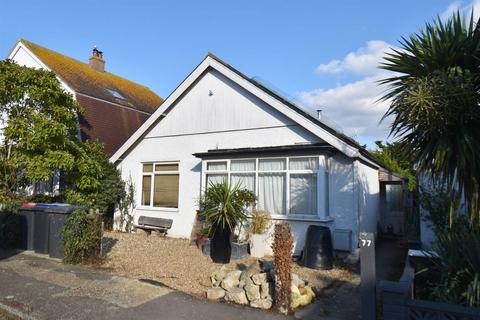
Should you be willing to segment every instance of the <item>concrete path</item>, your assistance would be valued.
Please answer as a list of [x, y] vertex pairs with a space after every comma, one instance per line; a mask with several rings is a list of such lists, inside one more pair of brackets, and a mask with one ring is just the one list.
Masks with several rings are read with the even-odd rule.
[[116, 276], [87, 267], [65, 265], [53, 260], [26, 253], [12, 254], [0, 251], [0, 310], [0, 319], [73, 319], [77, 320], [86, 319], [189, 319], [204, 320], [227, 319], [247, 319], [252, 320], [291, 319], [277, 314], [221, 303], [215, 303], [201, 300], [165, 287], [158, 283], [137, 280]]

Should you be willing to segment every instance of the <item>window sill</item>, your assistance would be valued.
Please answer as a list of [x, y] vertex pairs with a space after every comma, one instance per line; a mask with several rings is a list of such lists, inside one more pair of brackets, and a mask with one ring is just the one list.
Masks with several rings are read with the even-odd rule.
[[296, 216], [292, 215], [285, 216], [287, 215], [272, 215], [271, 218], [273, 220], [282, 220], [291, 221], [312, 222], [316, 222], [329, 223], [334, 221], [334, 218], [330, 217], [322, 218], [323, 217], [313, 216], [300, 215]]
[[177, 208], [156, 207], [143, 206], [139, 206], [138, 205], [137, 210], [147, 211], [162, 212], [179, 212], [179, 209]]

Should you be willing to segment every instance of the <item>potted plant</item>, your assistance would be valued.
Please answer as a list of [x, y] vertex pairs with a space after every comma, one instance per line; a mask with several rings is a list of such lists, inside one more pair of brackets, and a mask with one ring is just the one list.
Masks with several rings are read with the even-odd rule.
[[202, 251], [206, 242], [209, 238], [210, 230], [210, 226], [205, 223], [204, 222], [202, 226], [199, 230], [195, 235], [196, 235], [196, 243], [197, 247]]
[[231, 245], [232, 249], [231, 256], [232, 259], [243, 259], [247, 257], [248, 253], [249, 243], [246, 238], [242, 222], [234, 231], [232, 234], [232, 238]]
[[270, 215], [268, 211], [254, 209], [251, 216], [250, 221], [250, 252], [251, 256], [255, 257], [260, 258], [270, 253], [268, 245], [268, 237], [267, 230], [269, 226], [270, 222]]
[[201, 213], [204, 220], [211, 226], [210, 231], [211, 238], [210, 249], [210, 255], [213, 261], [217, 263], [229, 263], [231, 256], [231, 240], [232, 232], [236, 226], [240, 225], [247, 219], [247, 208], [255, 203], [256, 199], [254, 193], [246, 189], [241, 188], [239, 183], [231, 186], [225, 178], [221, 183], [210, 183], [200, 200]]

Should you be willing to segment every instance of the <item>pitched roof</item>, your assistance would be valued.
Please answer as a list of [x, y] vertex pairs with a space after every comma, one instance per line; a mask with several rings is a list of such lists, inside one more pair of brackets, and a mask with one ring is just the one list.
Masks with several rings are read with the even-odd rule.
[[349, 157], [354, 158], [377, 168], [383, 166], [371, 154], [352, 139], [325, 124], [302, 109], [273, 91], [256, 81], [250, 78], [209, 52], [201, 63], [188, 75], [166, 99], [164, 104], [150, 117], [142, 125], [115, 153], [110, 159], [113, 162], [117, 162], [126, 154], [132, 150], [135, 146], [146, 134], [146, 133], [164, 117], [168, 116], [169, 110], [174, 107], [176, 100], [180, 98], [187, 89], [191, 87], [200, 76], [210, 68], [213, 68], [241, 86], [306, 129]]
[[332, 134], [347, 144], [357, 149], [358, 149], [359, 153], [366, 158], [380, 167], [383, 167], [383, 164], [382, 164], [362, 146], [356, 141], [352, 138], [344, 134], [329, 126], [323, 122], [289, 100], [285, 98], [273, 90], [261, 83], [252, 78], [249, 77], [221, 59], [212, 53], [208, 51], [207, 56], [215, 60], [254, 85], [259, 88], [266, 93], [274, 97], [279, 100], [287, 106], [304, 117], [315, 123], [323, 129]]
[[[88, 63], [82, 62], [41, 46], [26, 40], [20, 39], [21, 42], [61, 79], [76, 92], [101, 99], [151, 114], [163, 103], [163, 99], [157, 95], [147, 87], [108, 72], [97, 71], [90, 67]], [[114, 96], [117, 91], [124, 99]]]

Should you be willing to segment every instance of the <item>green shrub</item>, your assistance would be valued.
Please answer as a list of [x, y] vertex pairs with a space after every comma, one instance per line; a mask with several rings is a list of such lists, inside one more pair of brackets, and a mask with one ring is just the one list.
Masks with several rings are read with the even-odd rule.
[[456, 223], [451, 229], [437, 233], [437, 239], [433, 245], [433, 250], [438, 254], [438, 258], [432, 258], [433, 267], [430, 271], [440, 276], [428, 284], [429, 298], [444, 302], [463, 305], [471, 307], [480, 307], [480, 228], [470, 227], [465, 217], [464, 223]]
[[71, 214], [62, 231], [62, 238], [64, 249], [64, 255], [63, 262], [68, 263], [78, 263], [95, 260], [99, 256], [102, 233], [100, 218], [100, 215], [91, 216], [84, 210], [77, 210]]
[[18, 204], [12, 201], [8, 201], [10, 202], [3, 203], [0, 212], [0, 247], [5, 248], [14, 248], [20, 246], [21, 236], [21, 217], [18, 210]]

